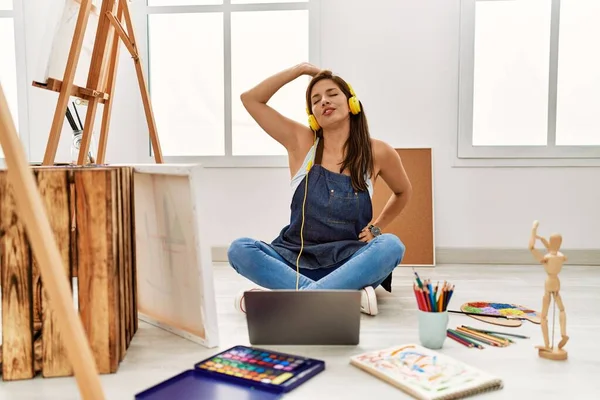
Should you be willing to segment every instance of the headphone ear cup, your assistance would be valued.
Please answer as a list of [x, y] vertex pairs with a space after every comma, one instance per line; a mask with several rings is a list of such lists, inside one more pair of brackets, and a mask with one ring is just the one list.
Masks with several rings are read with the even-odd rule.
[[360, 113], [361, 111], [361, 109], [359, 101], [357, 97], [355, 96], [353, 96], [348, 100], [349, 104], [349, 108], [352, 114], [356, 115]]
[[308, 123], [311, 129], [316, 132], [317, 131], [320, 129], [320, 126], [317, 121], [315, 116], [313, 114], [309, 114], [308, 119]]

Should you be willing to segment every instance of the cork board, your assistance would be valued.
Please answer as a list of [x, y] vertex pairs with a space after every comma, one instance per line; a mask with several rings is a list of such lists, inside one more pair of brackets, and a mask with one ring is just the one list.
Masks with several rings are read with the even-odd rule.
[[[433, 198], [432, 149], [416, 149], [396, 149], [401, 158], [405, 169], [413, 187], [413, 195], [407, 206], [399, 216], [382, 231], [386, 233], [393, 233], [399, 237], [406, 247], [406, 252], [401, 265], [408, 265], [431, 266], [435, 265], [434, 220]], [[376, 180], [373, 196], [373, 220], [382, 211], [392, 192], [382, 178]]]

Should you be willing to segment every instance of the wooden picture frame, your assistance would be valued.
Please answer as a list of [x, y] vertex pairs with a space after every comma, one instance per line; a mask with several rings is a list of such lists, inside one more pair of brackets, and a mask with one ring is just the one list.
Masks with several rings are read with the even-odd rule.
[[133, 165], [135, 236], [137, 275], [137, 296], [139, 319], [209, 348], [218, 346], [218, 325], [210, 246], [207, 241], [208, 227], [204, 225], [205, 217], [203, 167], [199, 165], [176, 164], [151, 164], [147, 165]]

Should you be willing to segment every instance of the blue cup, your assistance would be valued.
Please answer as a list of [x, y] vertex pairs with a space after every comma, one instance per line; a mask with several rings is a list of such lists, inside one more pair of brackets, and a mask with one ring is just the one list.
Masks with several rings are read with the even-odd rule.
[[427, 312], [418, 310], [418, 319], [419, 337], [421, 345], [430, 349], [441, 349], [446, 339], [449, 317], [447, 311], [439, 312]]

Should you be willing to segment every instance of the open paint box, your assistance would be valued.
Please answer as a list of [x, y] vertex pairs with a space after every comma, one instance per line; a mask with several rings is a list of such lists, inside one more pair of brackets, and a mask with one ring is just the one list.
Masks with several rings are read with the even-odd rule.
[[252, 347], [240, 346], [235, 346], [197, 363], [193, 369], [187, 370], [136, 395], [135, 400], [205, 399], [218, 400], [264, 400], [277, 399], [299, 386], [325, 369], [324, 361]]

